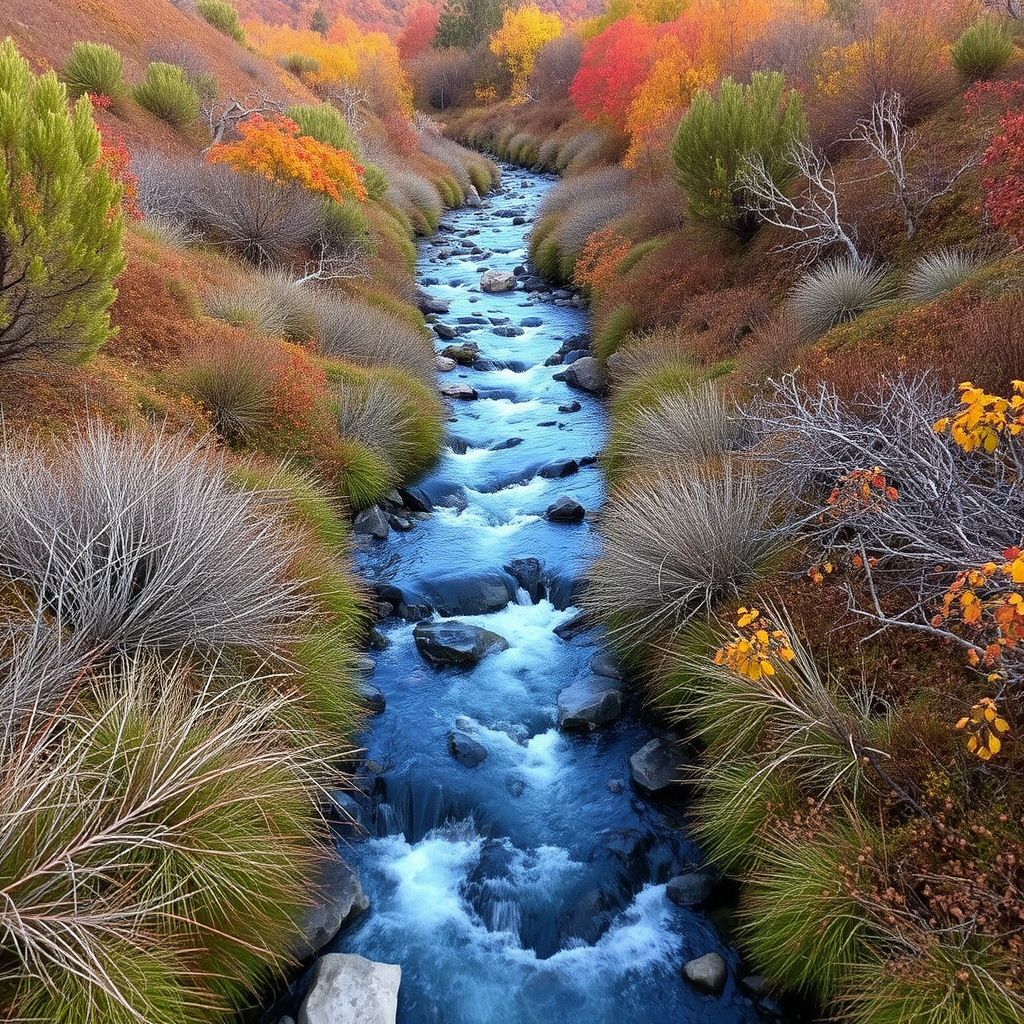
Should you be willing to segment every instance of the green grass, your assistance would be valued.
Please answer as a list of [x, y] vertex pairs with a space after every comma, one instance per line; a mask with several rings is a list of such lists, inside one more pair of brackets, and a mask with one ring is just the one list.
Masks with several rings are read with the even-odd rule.
[[143, 81], [132, 90], [135, 100], [144, 108], [177, 130], [182, 130], [195, 122], [199, 114], [199, 98], [197, 90], [187, 79], [185, 73], [177, 66], [161, 62], [148, 64]]
[[226, 0], [195, 0], [195, 10], [202, 18], [219, 31], [241, 44], [245, 44], [245, 34], [239, 22], [238, 10]]
[[963, 78], [970, 81], [992, 78], [1008, 64], [1014, 54], [1014, 43], [1011, 33], [995, 18], [983, 18], [962, 33], [950, 52], [950, 59], [954, 67]]
[[601, 327], [594, 337], [592, 348], [593, 354], [604, 363], [629, 336], [636, 332], [640, 326], [639, 316], [632, 305], [625, 304], [615, 308], [605, 317]]
[[115, 99], [127, 91], [124, 75], [124, 63], [121, 54], [113, 47], [107, 44], [77, 41], [73, 45], [64, 67], [63, 76], [71, 96], [76, 97], [86, 93]]

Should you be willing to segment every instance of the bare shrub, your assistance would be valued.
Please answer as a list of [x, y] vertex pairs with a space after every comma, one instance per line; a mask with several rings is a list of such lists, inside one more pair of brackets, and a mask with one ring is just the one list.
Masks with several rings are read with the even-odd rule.
[[234, 287], [211, 290], [204, 299], [204, 308], [210, 316], [238, 326], [256, 330], [265, 335], [281, 337], [298, 342], [311, 341], [317, 330], [317, 323], [308, 291], [300, 287], [291, 276], [279, 271], [269, 271], [248, 276]]
[[419, 143], [421, 151], [427, 156], [443, 164], [451, 173], [464, 193], [473, 185], [466, 165], [472, 160], [472, 155], [464, 147], [440, 134], [436, 126], [426, 123], [426, 119], [420, 119], [418, 125]]
[[577, 34], [573, 33], [560, 36], [545, 43], [537, 54], [533, 70], [528, 83], [528, 93], [533, 99], [547, 103], [568, 98], [568, 89], [579, 70], [583, 47], [582, 40]]
[[225, 648], [248, 649], [263, 657], [275, 657], [294, 632], [303, 607], [287, 569], [296, 552], [293, 543], [272, 518], [261, 513], [259, 496], [228, 490], [220, 460], [203, 446], [181, 437], [124, 435], [92, 422], [70, 438], [56, 461], [39, 444], [7, 442], [0, 470], [0, 575], [24, 587], [49, 610], [60, 627], [88, 648], [108, 652], [150, 649], [164, 653], [195, 649], [216, 652]]
[[772, 504], [760, 484], [758, 472], [747, 462], [726, 459], [721, 466], [669, 467], [650, 477], [629, 478], [613, 493], [602, 515], [603, 554], [588, 570], [583, 604], [605, 622], [613, 642], [627, 650], [679, 629], [695, 616], [707, 616], [719, 601], [739, 595], [778, 548], [777, 536], [771, 528]]
[[138, 203], [145, 216], [183, 225], [195, 225], [197, 213], [195, 198], [207, 170], [203, 162], [195, 159], [187, 160], [173, 158], [152, 150], [140, 150], [132, 154], [131, 169], [138, 179]]
[[416, 97], [435, 109], [442, 110], [461, 104], [469, 94], [473, 86], [475, 69], [470, 53], [460, 48], [452, 47], [440, 49], [428, 50], [407, 64]]
[[436, 379], [436, 358], [432, 342], [424, 331], [397, 315], [354, 298], [345, 297], [329, 292], [321, 292], [315, 297], [314, 310], [318, 325], [317, 336], [319, 349], [326, 355], [348, 360], [370, 367], [392, 366], [405, 370], [423, 382], [433, 384]]
[[539, 207], [537, 217], [538, 221], [550, 215], [568, 213], [585, 203], [599, 197], [620, 195], [625, 192], [632, 176], [629, 172], [619, 167], [611, 166], [571, 175], [562, 178], [547, 191]]

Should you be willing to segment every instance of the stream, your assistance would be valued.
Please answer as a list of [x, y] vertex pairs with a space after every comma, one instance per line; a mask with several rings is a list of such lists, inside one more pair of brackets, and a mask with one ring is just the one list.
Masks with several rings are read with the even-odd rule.
[[[602, 475], [594, 462], [607, 434], [602, 400], [553, 378], [564, 366], [544, 365], [549, 356], [588, 331], [587, 311], [564, 299], [529, 300], [525, 289], [490, 296], [478, 288], [481, 269], [510, 270], [527, 262], [525, 234], [551, 178], [505, 167], [502, 187], [485, 208], [450, 211], [437, 236], [420, 244], [419, 276], [425, 291], [451, 305], [437, 320], [462, 332], [457, 342], [479, 344], [481, 362], [442, 375], [441, 384], [466, 383], [479, 393], [475, 401], [452, 401], [446, 452], [432, 474], [417, 485], [434, 506], [430, 514], [357, 552], [358, 571], [388, 600], [405, 603], [410, 620], [430, 607], [504, 636], [509, 647], [489, 653], [475, 668], [435, 668], [418, 652], [412, 622], [393, 615], [379, 624], [389, 644], [375, 655], [373, 682], [387, 702], [363, 735], [369, 775], [361, 784], [370, 796], [355, 808], [367, 834], [344, 841], [343, 854], [358, 872], [372, 909], [328, 948], [402, 966], [399, 1024], [625, 1024], [745, 1024], [766, 1020], [737, 979], [744, 973], [738, 957], [704, 913], [676, 905], [666, 897], [666, 881], [703, 863], [675, 806], [642, 797], [630, 781], [629, 757], [652, 737], [632, 704], [616, 723], [587, 734], [557, 729], [557, 692], [589, 674], [601, 640], [593, 629], [564, 640], [554, 629], [572, 620], [577, 582], [599, 541], [591, 516], [577, 524], [550, 522], [544, 511], [564, 494], [594, 513], [604, 500]], [[722, 995], [703, 995], [680, 975], [681, 965], [714, 950], [730, 967]], [[471, 768], [450, 753], [449, 736], [456, 730], [487, 753]], [[474, 614], [481, 596], [498, 610]]]

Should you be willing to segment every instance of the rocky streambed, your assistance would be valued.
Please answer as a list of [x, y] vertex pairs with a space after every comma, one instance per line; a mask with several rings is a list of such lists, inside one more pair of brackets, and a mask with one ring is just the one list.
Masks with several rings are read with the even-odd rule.
[[628, 679], [575, 606], [582, 569], [600, 542], [593, 521], [605, 495], [596, 457], [607, 433], [600, 370], [587, 353], [588, 323], [582, 303], [568, 291], [551, 291], [526, 271], [525, 234], [550, 179], [507, 168], [502, 189], [486, 207], [449, 212], [438, 235], [420, 246], [422, 298], [438, 338], [439, 386], [452, 405], [446, 453], [432, 475], [356, 520], [360, 570], [376, 591], [382, 617], [368, 670], [368, 695], [378, 712], [363, 738], [367, 759], [358, 792], [338, 795], [341, 854], [356, 870], [370, 905], [323, 950], [312, 991], [297, 1013], [301, 1024], [396, 1019], [403, 1024], [540, 1024], [676, 1024], [772, 1022], [779, 1014], [708, 916], [716, 904], [717, 880], [687, 833], [679, 769], [688, 752], [675, 736], [655, 734], [642, 721]]

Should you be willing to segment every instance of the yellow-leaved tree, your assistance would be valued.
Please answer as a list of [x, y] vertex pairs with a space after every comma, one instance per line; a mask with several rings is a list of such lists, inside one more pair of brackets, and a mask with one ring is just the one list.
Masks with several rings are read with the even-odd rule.
[[533, 2], [512, 10], [506, 10], [501, 27], [490, 37], [490, 49], [498, 58], [503, 58], [512, 77], [512, 95], [514, 100], [521, 101], [525, 99], [528, 80], [533, 70], [538, 52], [545, 43], [560, 36], [562, 32], [562, 22], [557, 14], [546, 14]]

